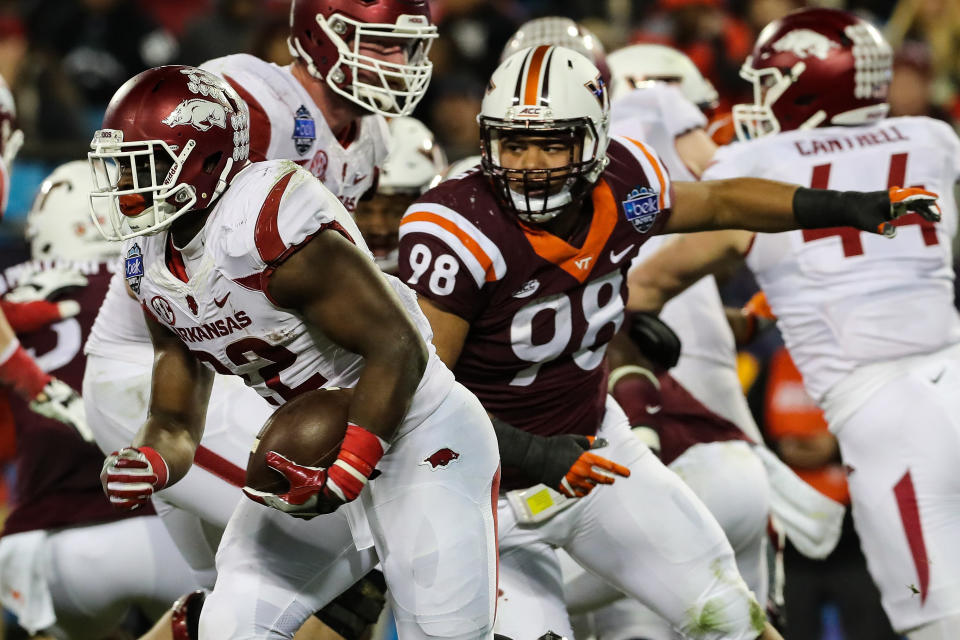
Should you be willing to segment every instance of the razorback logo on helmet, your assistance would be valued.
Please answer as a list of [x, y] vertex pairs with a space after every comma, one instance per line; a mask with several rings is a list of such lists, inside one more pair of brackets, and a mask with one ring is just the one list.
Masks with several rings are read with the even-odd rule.
[[223, 106], [212, 101], [196, 98], [182, 101], [162, 122], [171, 127], [183, 125], [190, 125], [201, 131], [208, 131], [213, 125], [226, 130], [226, 112]]
[[801, 58], [813, 56], [823, 60], [827, 59], [831, 50], [841, 47], [840, 45], [824, 35], [809, 29], [797, 29], [786, 34], [772, 45], [777, 52], [788, 51]]
[[424, 465], [429, 464], [433, 470], [446, 466], [460, 457], [460, 454], [448, 448], [443, 448], [438, 450], [425, 459], [420, 464]]

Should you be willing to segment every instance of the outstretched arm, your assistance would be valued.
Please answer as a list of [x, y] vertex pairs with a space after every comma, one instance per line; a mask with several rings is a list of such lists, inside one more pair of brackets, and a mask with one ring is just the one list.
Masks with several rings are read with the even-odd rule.
[[940, 215], [935, 203], [936, 194], [918, 189], [892, 188], [886, 191], [864, 192], [811, 189], [785, 183], [756, 178], [734, 178], [725, 180], [674, 183], [673, 213], [664, 228], [664, 233], [733, 229], [742, 229], [759, 232], [779, 232], [802, 228], [818, 228], [840, 226], [850, 226], [866, 231], [892, 236], [896, 230], [889, 222], [909, 212], [917, 212], [927, 220], [939, 221]]
[[668, 241], [648, 258], [634, 266], [628, 274], [628, 297], [627, 310], [658, 313], [666, 302], [706, 275], [729, 271], [735, 265], [739, 264], [749, 247], [753, 237], [753, 232], [738, 230], [726, 230], [675, 236]]

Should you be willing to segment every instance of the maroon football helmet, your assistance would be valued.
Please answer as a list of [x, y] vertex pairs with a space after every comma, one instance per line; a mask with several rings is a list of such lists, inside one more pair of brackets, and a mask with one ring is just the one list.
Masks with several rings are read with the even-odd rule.
[[741, 69], [740, 75], [754, 85], [754, 103], [734, 105], [733, 115], [738, 137], [742, 140], [789, 130], [835, 125], [859, 125], [882, 119], [888, 112], [887, 96], [892, 74], [892, 50], [877, 29], [867, 22], [847, 12], [830, 9], [805, 9], [790, 14], [767, 25], [760, 34], [754, 48]]
[[[102, 128], [95, 133], [88, 156], [94, 173], [95, 188], [91, 195], [91, 210], [108, 211], [112, 229], [103, 229], [95, 215], [94, 222], [106, 238], [117, 240], [161, 231], [186, 212], [210, 207], [249, 159], [249, 116], [247, 106], [230, 85], [221, 78], [201, 69], [185, 66], [163, 66], [144, 71], [126, 82], [116, 93], [107, 107]], [[106, 207], [98, 206], [102, 200], [109, 200]]]
[[[429, 46], [437, 36], [437, 27], [432, 24], [427, 0], [292, 0], [290, 16], [291, 33], [288, 43], [291, 54], [305, 63], [311, 75], [326, 82], [335, 92], [370, 111], [386, 116], [409, 116], [425, 92], [432, 74], [432, 64], [428, 57]], [[378, 47], [388, 47], [402, 45], [404, 62], [389, 62], [372, 55]]]

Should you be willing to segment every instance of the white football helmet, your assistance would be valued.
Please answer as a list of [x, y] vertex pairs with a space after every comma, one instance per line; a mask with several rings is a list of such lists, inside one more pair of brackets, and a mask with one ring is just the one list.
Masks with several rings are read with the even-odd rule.
[[[500, 64], [491, 77], [478, 118], [481, 136], [481, 167], [492, 183], [503, 205], [525, 222], [541, 223], [551, 220], [566, 207], [584, 197], [606, 167], [609, 123], [609, 101], [605, 84], [597, 67], [581, 54], [563, 47], [541, 45], [518, 52]], [[575, 143], [570, 149], [580, 148], [580, 157], [572, 157], [563, 168], [506, 169], [501, 162], [501, 142], [506, 136], [535, 133], [538, 137], [554, 137]]]
[[[109, 261], [120, 256], [121, 243], [106, 240], [93, 223], [89, 206], [89, 194], [94, 187], [89, 164], [85, 161], [72, 161], [57, 167], [43, 182], [27, 215], [25, 236], [30, 245], [32, 259], [52, 259]], [[97, 213], [102, 226], [106, 224], [108, 213], [104, 211]]]
[[480, 170], [481, 156], [477, 155], [465, 157], [450, 164], [447, 168], [443, 177], [443, 180], [458, 178], [471, 171]]
[[549, 16], [533, 19], [523, 24], [513, 35], [505, 46], [500, 57], [501, 62], [515, 53], [524, 49], [541, 45], [551, 45], [560, 46], [575, 50], [590, 59], [602, 72], [606, 53], [602, 43], [592, 32], [570, 18], [557, 16]]
[[606, 57], [611, 73], [611, 95], [613, 100], [621, 95], [643, 86], [643, 83], [656, 81], [676, 84], [687, 99], [704, 111], [716, 108], [719, 95], [710, 81], [704, 78], [691, 59], [683, 53], [668, 46], [653, 44], [639, 44], [625, 47], [613, 52]]
[[442, 149], [436, 142], [433, 133], [420, 121], [411, 117], [399, 117], [389, 120], [389, 129], [391, 137], [391, 146], [389, 154], [380, 169], [377, 192], [384, 195], [403, 194], [419, 195], [437, 184], [447, 165], [446, 156]]
[[14, 160], [23, 142], [23, 134], [16, 126], [16, 109], [12, 93], [3, 78], [0, 76], [0, 157], [9, 171]]

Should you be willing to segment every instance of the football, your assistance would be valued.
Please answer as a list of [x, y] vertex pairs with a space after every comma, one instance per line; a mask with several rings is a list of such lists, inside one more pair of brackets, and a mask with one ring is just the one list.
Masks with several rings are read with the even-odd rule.
[[290, 485], [281, 473], [266, 465], [266, 452], [274, 451], [301, 465], [317, 467], [327, 467], [335, 461], [346, 430], [349, 404], [352, 396], [352, 388], [324, 388], [305, 393], [288, 402], [276, 410], [264, 424], [250, 453], [246, 474], [246, 485], [254, 489], [276, 493], [286, 492]]

